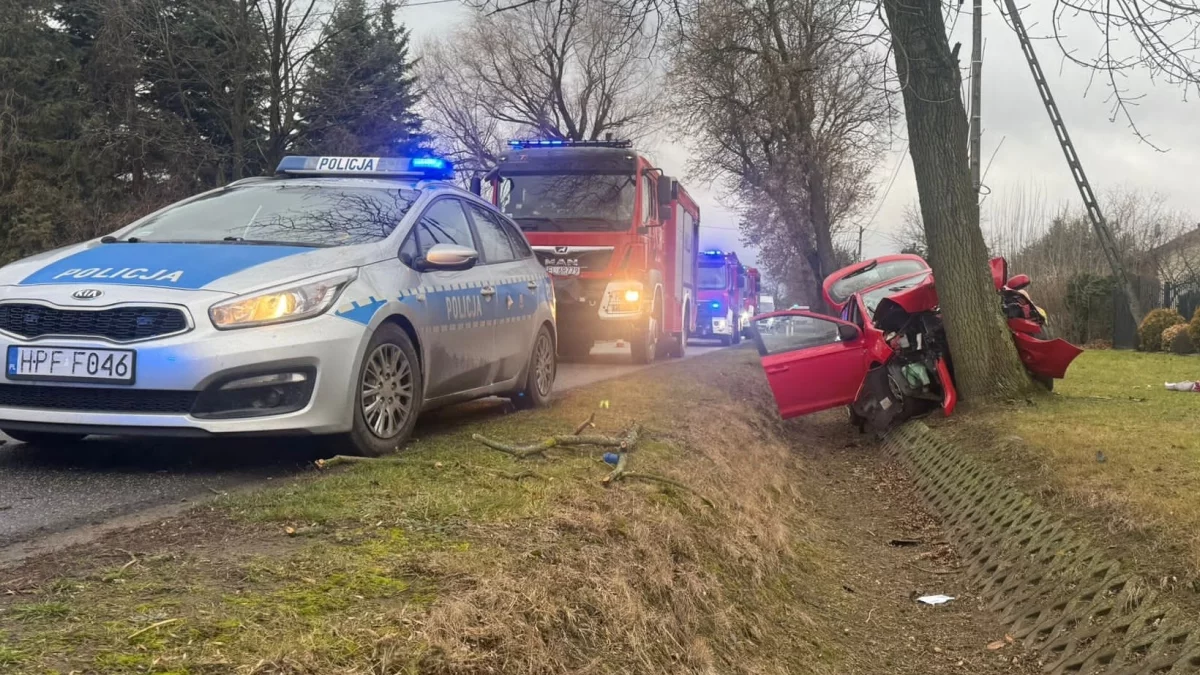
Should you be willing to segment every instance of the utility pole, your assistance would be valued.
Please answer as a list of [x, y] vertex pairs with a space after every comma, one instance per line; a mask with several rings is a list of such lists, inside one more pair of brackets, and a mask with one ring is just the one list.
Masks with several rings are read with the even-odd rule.
[[1041, 68], [1028, 34], [1019, 15], [1015, 0], [1004, 0], [1007, 10], [1038, 89], [1075, 181], [1086, 207], [1090, 219], [1114, 276], [1124, 294], [1135, 324], [1144, 318], [1139, 300], [1126, 273], [1114, 238], [1096, 199]]
[[981, 171], [980, 167], [981, 141], [981, 83], [982, 61], [982, 18], [983, 4], [982, 0], [973, 0], [973, 24], [970, 99], [969, 159], [972, 185], [978, 197], [981, 190]]
[[859, 225], [858, 232], [857, 248], [856, 257], [856, 262], [862, 260], [863, 237], [864, 233], [864, 227]]

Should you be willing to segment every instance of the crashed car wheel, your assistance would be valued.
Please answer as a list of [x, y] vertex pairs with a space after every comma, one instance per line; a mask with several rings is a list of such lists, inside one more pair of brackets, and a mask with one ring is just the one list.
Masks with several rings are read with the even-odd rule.
[[416, 352], [408, 336], [403, 329], [393, 324], [384, 324], [373, 336], [368, 346], [357, 378], [352, 430], [343, 440], [349, 451], [362, 456], [377, 457], [397, 450], [411, 435], [423, 402], [422, 389], [423, 378]]

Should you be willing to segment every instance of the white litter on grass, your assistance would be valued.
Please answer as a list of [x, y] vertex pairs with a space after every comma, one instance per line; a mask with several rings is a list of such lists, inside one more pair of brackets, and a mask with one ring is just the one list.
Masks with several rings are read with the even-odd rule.
[[917, 599], [920, 602], [929, 605], [938, 605], [947, 603], [955, 599], [954, 597], [945, 595], [933, 595], [929, 596], [924, 596]]

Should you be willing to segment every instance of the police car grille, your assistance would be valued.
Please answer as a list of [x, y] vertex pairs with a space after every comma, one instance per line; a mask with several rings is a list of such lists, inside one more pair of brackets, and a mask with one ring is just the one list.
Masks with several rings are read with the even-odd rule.
[[0, 304], [0, 330], [30, 338], [48, 335], [62, 335], [100, 337], [119, 342], [133, 341], [181, 332], [187, 328], [187, 319], [180, 309], [153, 307], [123, 307], [99, 310], [71, 310], [54, 308], [36, 304], [14, 304]]
[[96, 388], [53, 386], [12, 385], [0, 384], [0, 407], [82, 411], [89, 412], [112, 412], [182, 414], [189, 413], [199, 393], [191, 391]]

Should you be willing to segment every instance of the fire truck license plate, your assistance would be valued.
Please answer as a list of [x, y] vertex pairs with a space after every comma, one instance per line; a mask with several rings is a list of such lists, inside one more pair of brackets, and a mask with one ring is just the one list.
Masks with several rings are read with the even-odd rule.
[[548, 273], [554, 276], [580, 276], [580, 266], [552, 265], [546, 268]]

